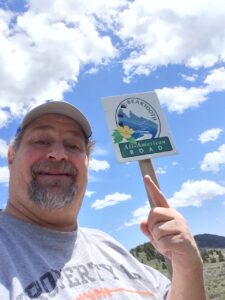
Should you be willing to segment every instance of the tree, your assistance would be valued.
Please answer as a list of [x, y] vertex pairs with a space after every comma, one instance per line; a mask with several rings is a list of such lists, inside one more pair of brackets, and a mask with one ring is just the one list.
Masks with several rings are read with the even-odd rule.
[[219, 262], [221, 262], [225, 261], [225, 258], [221, 250], [220, 252], [219, 250], [218, 257]]

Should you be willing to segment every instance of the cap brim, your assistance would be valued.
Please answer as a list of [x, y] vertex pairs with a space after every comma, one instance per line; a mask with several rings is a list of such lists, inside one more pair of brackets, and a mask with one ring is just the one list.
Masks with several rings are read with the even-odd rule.
[[39, 117], [44, 115], [47, 114], [58, 114], [63, 115], [72, 119], [78, 123], [80, 125], [88, 139], [91, 136], [92, 132], [91, 127], [88, 121], [84, 115], [76, 108], [72, 105], [66, 102], [58, 101], [53, 101], [51, 102], [47, 102], [38, 106], [34, 108], [29, 112], [27, 114], [24, 118], [22, 124], [21, 122], [20, 129], [22, 130], [29, 124]]

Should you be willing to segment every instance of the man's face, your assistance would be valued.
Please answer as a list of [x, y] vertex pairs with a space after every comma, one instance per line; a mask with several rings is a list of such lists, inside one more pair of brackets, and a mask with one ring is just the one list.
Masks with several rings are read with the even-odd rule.
[[63, 208], [71, 204], [78, 212], [86, 188], [88, 160], [84, 135], [79, 125], [71, 119], [60, 115], [52, 114], [40, 117], [32, 122], [25, 131], [19, 147], [13, 155], [10, 164], [10, 198], [15, 197], [21, 202], [25, 199], [37, 204], [39, 207], [52, 209]]

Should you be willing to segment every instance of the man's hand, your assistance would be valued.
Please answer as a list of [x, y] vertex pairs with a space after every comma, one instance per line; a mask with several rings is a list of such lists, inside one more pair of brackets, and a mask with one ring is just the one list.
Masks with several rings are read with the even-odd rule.
[[174, 209], [170, 207], [163, 195], [147, 174], [144, 179], [147, 191], [156, 207], [151, 209], [148, 220], [141, 222], [141, 229], [145, 235], [147, 235], [155, 248], [162, 254], [171, 260], [173, 269], [172, 284], [171, 290], [167, 299], [182, 299], [203, 300], [207, 299], [205, 291], [203, 275], [203, 266], [201, 256], [195, 241], [191, 233], [183, 216]]
[[152, 201], [154, 202], [156, 207], [151, 209], [149, 216], [147, 221], [141, 223], [141, 229], [144, 234], [148, 236], [151, 242], [158, 251], [165, 256], [171, 259], [173, 268], [179, 268], [186, 270], [193, 267], [197, 263], [201, 263], [201, 257], [193, 236], [192, 236], [185, 220], [181, 214], [174, 209], [170, 207], [165, 198], [147, 174], [145, 177], [145, 182], [146, 188], [151, 197]]

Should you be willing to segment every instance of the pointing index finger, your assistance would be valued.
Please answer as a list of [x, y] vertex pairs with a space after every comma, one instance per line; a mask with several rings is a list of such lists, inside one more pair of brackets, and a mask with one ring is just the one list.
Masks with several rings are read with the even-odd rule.
[[146, 188], [146, 189], [150, 196], [153, 203], [154, 203], [155, 207], [161, 207], [168, 208], [170, 207], [166, 199], [162, 193], [156, 185], [152, 180], [149, 175], [145, 175], [144, 177], [144, 181]]

